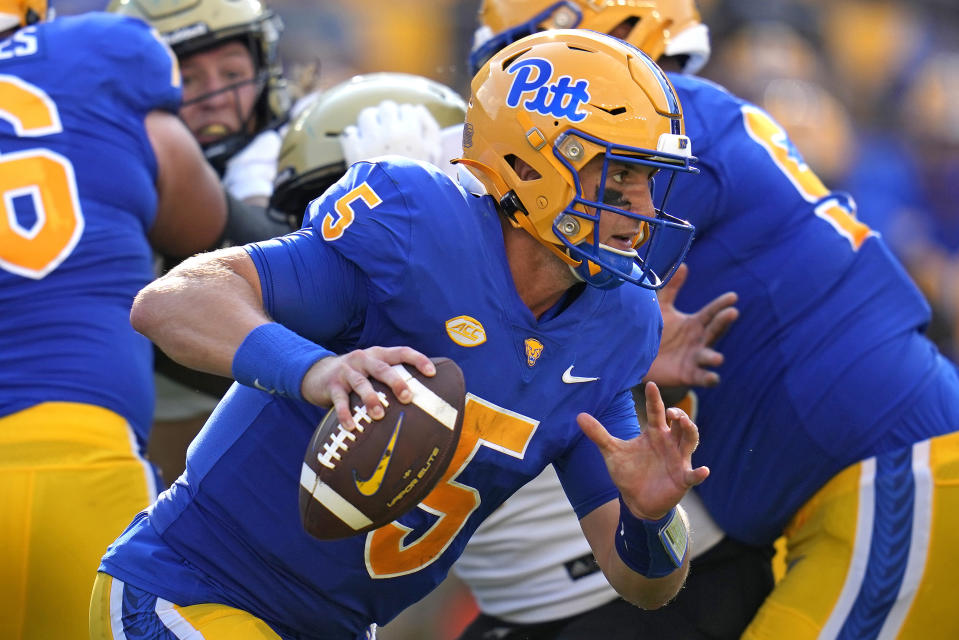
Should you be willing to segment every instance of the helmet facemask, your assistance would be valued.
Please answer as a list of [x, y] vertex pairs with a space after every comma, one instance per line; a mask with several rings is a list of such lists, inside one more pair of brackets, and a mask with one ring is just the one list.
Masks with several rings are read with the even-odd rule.
[[[261, 123], [267, 122], [269, 110], [266, 104], [268, 97], [268, 87], [272, 79], [272, 71], [258, 65], [254, 54], [254, 76], [183, 101], [181, 105], [181, 109], [202, 103], [224, 93], [232, 92], [236, 118], [239, 126], [236, 131], [226, 132], [219, 138], [201, 145], [205, 156], [218, 172], [222, 174], [226, 163], [233, 155], [245, 147], [258, 133], [266, 128]], [[254, 98], [248, 109], [243, 113], [240, 91], [251, 84], [254, 88]]]
[[290, 101], [278, 56], [278, 40], [283, 28], [281, 19], [257, 0], [169, 0], [159, 3], [148, 0], [111, 0], [107, 10], [141, 18], [156, 28], [172, 49], [181, 63], [189, 56], [235, 41], [243, 45], [251, 56], [254, 71], [252, 79], [183, 102], [187, 107], [224, 91], [236, 91], [250, 83], [255, 87], [252, 113], [239, 113], [240, 128], [222, 138], [202, 145], [208, 160], [221, 172], [229, 158], [241, 149], [257, 134], [267, 129], [277, 128], [287, 120]]
[[[576, 277], [597, 288], [608, 289], [629, 282], [650, 289], [660, 289], [682, 261], [692, 241], [694, 229], [687, 222], [666, 213], [663, 208], [676, 171], [697, 172], [690, 164], [696, 159], [690, 155], [642, 150], [606, 142], [573, 128], [560, 136], [553, 147], [553, 155], [569, 170], [574, 186], [574, 197], [555, 218], [552, 224], [553, 233], [565, 247], [567, 254], [580, 263], [570, 267]], [[620, 197], [609, 183], [610, 166], [613, 162], [651, 168], [649, 194], [654, 194], [653, 174], [668, 181], [667, 189], [658, 206], [654, 203], [652, 215], [645, 215], [618, 206]], [[600, 235], [600, 220], [604, 212], [638, 220], [642, 223], [631, 250], [622, 250], [604, 244]], [[602, 168], [595, 195], [584, 193], [582, 180], [572, 160], [587, 153], [587, 148], [600, 149], [591, 159], [602, 157]], [[688, 140], [682, 135], [666, 141], [661, 141], [660, 148], [670, 145], [688, 147]]]
[[[261, 50], [263, 45], [258, 40], [273, 41], [259, 32], [267, 30], [278, 33], [273, 14], [266, 14], [257, 20], [255, 28], [245, 25], [243, 32], [233, 34], [229, 32], [213, 34], [206, 38], [197, 38], [174, 47], [174, 52], [181, 61], [192, 55], [208, 51], [235, 41], [244, 46], [251, 58], [254, 73], [252, 77], [183, 101], [180, 109], [204, 102], [226, 92], [232, 92], [239, 128], [235, 131], [226, 133], [216, 140], [202, 144], [204, 155], [220, 174], [224, 171], [226, 162], [249, 143], [260, 131], [280, 125], [285, 118], [287, 105], [280, 105], [281, 113], [271, 103], [275, 93], [274, 88], [281, 87], [285, 96], [284, 81], [279, 67], [273, 60], [263, 58], [275, 55]], [[254, 88], [254, 98], [246, 113], [242, 112], [240, 91], [251, 84]]]

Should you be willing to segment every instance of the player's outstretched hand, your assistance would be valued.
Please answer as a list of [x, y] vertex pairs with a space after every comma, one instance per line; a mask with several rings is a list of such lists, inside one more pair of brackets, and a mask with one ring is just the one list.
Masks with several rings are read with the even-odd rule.
[[645, 389], [648, 424], [642, 434], [631, 440], [622, 440], [613, 436], [591, 415], [584, 413], [578, 415], [577, 422], [585, 434], [596, 444], [603, 456], [611, 477], [631, 512], [638, 517], [653, 520], [664, 517], [675, 506], [690, 488], [703, 482], [709, 474], [708, 468], [703, 466], [692, 469], [691, 456], [699, 441], [697, 427], [681, 409], [675, 408], [666, 409], [655, 383], [647, 383]]
[[320, 406], [334, 406], [340, 424], [349, 430], [354, 429], [353, 410], [349, 402], [349, 394], [354, 391], [363, 401], [370, 415], [376, 420], [385, 414], [369, 378], [374, 378], [389, 386], [398, 399], [405, 404], [411, 401], [412, 393], [400, 375], [390, 367], [396, 364], [410, 364], [427, 376], [434, 376], [436, 369], [429, 357], [409, 347], [372, 347], [352, 351], [343, 355], [324, 358], [313, 364], [304, 377], [301, 387], [302, 395], [307, 401]]
[[340, 137], [346, 165], [384, 155], [393, 154], [424, 161], [439, 166], [443, 147], [440, 127], [428, 109], [422, 104], [397, 103], [391, 100], [386, 100], [378, 105], [364, 108], [358, 113], [356, 124], [345, 127]]
[[727, 292], [719, 296], [694, 313], [688, 314], [679, 311], [674, 305], [677, 295], [688, 275], [688, 267], [683, 263], [665, 287], [658, 292], [658, 299], [664, 323], [660, 349], [645, 379], [655, 382], [662, 387], [714, 386], [719, 383], [719, 374], [711, 370], [723, 363], [723, 355], [711, 347], [738, 317], [738, 310], [733, 306], [738, 298], [734, 292]]

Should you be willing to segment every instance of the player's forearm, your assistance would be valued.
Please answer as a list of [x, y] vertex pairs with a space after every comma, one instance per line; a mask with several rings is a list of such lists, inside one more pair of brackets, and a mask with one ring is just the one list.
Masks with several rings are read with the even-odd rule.
[[185, 366], [210, 373], [232, 377], [231, 366], [238, 347], [253, 328], [270, 321], [262, 307], [259, 289], [249, 278], [256, 278], [255, 269], [242, 248], [231, 248], [190, 258], [144, 288], [136, 297], [131, 312], [131, 323], [135, 329], [149, 338], [174, 360]]
[[666, 576], [658, 578], [648, 578], [629, 568], [619, 557], [613, 548], [605, 573], [608, 582], [624, 599], [641, 608], [650, 610], [662, 607], [675, 597], [684, 583], [688, 573], [689, 561], [687, 557], [681, 566]]
[[[626, 600], [644, 609], [656, 609], [670, 601], [682, 586], [688, 573], [689, 555], [686, 551], [688, 541], [685, 514], [678, 505], [675, 509], [676, 522], [665, 518], [661, 523], [648, 522], [649, 526], [638, 525], [638, 518], [625, 522], [621, 516], [621, 502], [612, 500], [586, 516], [580, 523], [609, 584]], [[669, 536], [665, 538], [679, 544], [664, 546], [659, 532], [668, 525]]]

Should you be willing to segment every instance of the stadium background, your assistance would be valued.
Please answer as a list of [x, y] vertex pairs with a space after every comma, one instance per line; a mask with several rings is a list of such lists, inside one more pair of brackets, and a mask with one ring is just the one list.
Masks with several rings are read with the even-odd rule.
[[[926, 294], [935, 310], [929, 334], [955, 359], [959, 321], [959, 6], [952, 0], [698, 0], [703, 20], [711, 29], [713, 57], [701, 74], [768, 109], [784, 126], [805, 158], [829, 186], [848, 189], [859, 203], [859, 217], [886, 237]], [[273, 0], [267, 3], [286, 23], [279, 51], [290, 80], [323, 89], [358, 73], [389, 70], [421, 74], [445, 83], [467, 96], [469, 80], [465, 63], [475, 27], [479, 0]], [[450, 582], [379, 633], [382, 640], [443, 640], [453, 637], [474, 612], [472, 601], [455, 580]], [[59, 16], [104, 8], [107, 0], [51, 0]]]

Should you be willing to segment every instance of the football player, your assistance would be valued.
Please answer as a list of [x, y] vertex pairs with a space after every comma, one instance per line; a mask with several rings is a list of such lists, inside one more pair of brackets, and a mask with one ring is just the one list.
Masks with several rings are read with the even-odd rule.
[[707, 35], [691, 0], [598, 4], [577, 0], [485, 0], [473, 60], [478, 61], [525, 33], [571, 26], [607, 32], [637, 44], [665, 66], [681, 100], [702, 176], [677, 176], [670, 209], [695, 223], [698, 237], [688, 255], [689, 275], [677, 303], [694, 308], [729, 287], [739, 293], [742, 316], [716, 346], [724, 355], [721, 386], [698, 390], [702, 443], [693, 459], [713, 470], [710, 481], [696, 490], [711, 515], [731, 538], [763, 549], [785, 534], [789, 570], [750, 622], [764, 591], [753, 589], [742, 601], [732, 598], [726, 584], [750, 584], [762, 574], [721, 572], [730, 541], [711, 552], [718, 562], [698, 566], [675, 604], [648, 615], [595, 589], [567, 566], [588, 550], [576, 530], [549, 512], [564, 501], [555, 482], [540, 481], [537, 492], [495, 514], [474, 537], [456, 569], [475, 589], [485, 615], [465, 636], [474, 639], [495, 628], [497, 638], [578, 637], [791, 638], [945, 637], [959, 634], [959, 627], [946, 599], [959, 564], [959, 554], [951, 543], [959, 489], [955, 481], [959, 448], [959, 386], [954, 368], [921, 333], [929, 320], [929, 308], [881, 239], [857, 219], [855, 205], [850, 196], [830, 191], [804, 161], [781, 126], [765, 112], [713, 84], [686, 74], [700, 67], [709, 51]]
[[[291, 102], [276, 50], [283, 26], [278, 16], [257, 0], [172, 0], [163, 4], [141, 0], [112, 0], [107, 10], [143, 19], [157, 29], [176, 54], [182, 71], [184, 101], [178, 113], [202, 147], [208, 160], [221, 176], [230, 208], [225, 232], [204, 250], [270, 238], [290, 231], [287, 221], [265, 207], [271, 195], [280, 141], [279, 128], [286, 122]], [[157, 350], [157, 407], [149, 454], [163, 470], [166, 483], [172, 482], [183, 469], [186, 448], [231, 382], [223, 377], [202, 374], [179, 366]], [[178, 261], [166, 256], [160, 271], [170, 268]]]
[[[324, 92], [317, 103], [297, 117], [284, 137], [272, 206], [299, 220], [312, 200], [336, 182], [356, 159], [391, 154], [417, 157], [441, 167], [452, 167], [448, 158], [460, 155], [465, 102], [447, 87], [421, 77], [397, 73], [377, 73], [357, 76]], [[664, 322], [662, 344], [646, 378], [662, 384], [706, 384], [713, 375], [706, 368], [719, 363], [708, 345], [736, 318], [735, 296], [725, 294], [695, 314], [681, 314], [672, 304], [686, 271], [680, 270], [658, 294]], [[526, 519], [554, 533], [548, 539], [576, 549], [574, 553], [560, 553], [563, 561], [578, 578], [597, 575], [575, 583], [584, 588], [568, 606], [576, 607], [595, 598], [597, 591], [615, 600], [615, 592], [602, 577], [550, 466], [495, 512], [489, 520], [522, 519], [510, 511], [517, 507], [534, 514]], [[486, 574], [501, 584], [516, 582], [526, 594], [536, 595], [538, 585], [523, 584], [522, 575], [530, 573], [530, 563], [549, 562], [548, 541], [537, 535], [541, 550], [531, 557], [527, 552], [509, 558], [510, 565], [519, 569], [499, 569], [484, 565]], [[718, 536], [706, 527], [715, 527], [691, 492], [680, 501], [697, 533], [690, 557], [694, 560]], [[475, 535], [484, 539], [466, 549], [482, 565], [482, 547], [488, 543], [507, 549], [510, 534], [530, 535], [530, 531], [520, 531], [486, 521]], [[514, 597], [519, 607], [525, 600], [510, 586], [507, 596]], [[386, 633], [408, 623], [401, 619], [388, 626]], [[695, 408], [692, 401], [681, 405], [691, 416]], [[415, 609], [407, 612], [405, 618], [422, 619]], [[575, 527], [575, 536], [564, 535], [567, 526]], [[456, 154], [452, 153], [449, 142], [455, 138]], [[528, 551], [521, 543], [516, 550]]]
[[[190, 448], [186, 473], [124, 532], [103, 558], [90, 610], [92, 638], [108, 638], [132, 629], [151, 629], [146, 638], [199, 631], [206, 638], [358, 638], [425, 595], [442, 580], [472, 531], [509, 494], [554, 461], [600, 565], [621, 594], [644, 607], [660, 606], [677, 592], [686, 574], [688, 538], [679, 499], [709, 473], [688, 463], [698, 437], [696, 427], [680, 409], [665, 410], [655, 384], [645, 389], [650, 426], [640, 435], [630, 390], [645, 374], [658, 348], [661, 318], [653, 290], [665, 284], [681, 261], [694, 228], [653, 205], [650, 180], [695, 170], [678, 100], [661, 70], [637, 49], [600, 33], [563, 31], [532, 36], [494, 56], [473, 81], [465, 128], [463, 159], [490, 195], [474, 196], [430, 164], [394, 157], [353, 164], [344, 177], [308, 207], [303, 230], [273, 240], [196, 256], [140, 292], [132, 322], [180, 362], [238, 380]], [[341, 541], [313, 540], [301, 527], [297, 504], [303, 453], [321, 416], [331, 404], [343, 425], [354, 426], [347, 395], [355, 390], [374, 419], [382, 412], [368, 378], [384, 381], [405, 402], [411, 393], [390, 365], [404, 361], [431, 375], [428, 355], [453, 357], [465, 373], [469, 395], [462, 434], [448, 473], [422, 504], [386, 527]], [[469, 321], [469, 335], [454, 330]]]
[[0, 174], [3, 192], [0, 239], [0, 472], [4, 525], [0, 534], [0, 638], [86, 638], [91, 578], [103, 550], [132, 517], [156, 498], [156, 473], [143, 457], [153, 406], [151, 343], [131, 328], [128, 315], [136, 292], [152, 279], [151, 246], [175, 256], [188, 256], [215, 241], [224, 228], [225, 204], [218, 180], [189, 131], [176, 116], [181, 94], [179, 69], [170, 50], [143, 22], [97, 12], [46, 22], [47, 0], [5, 0], [0, 3], [0, 98], [4, 115], [0, 130]]

